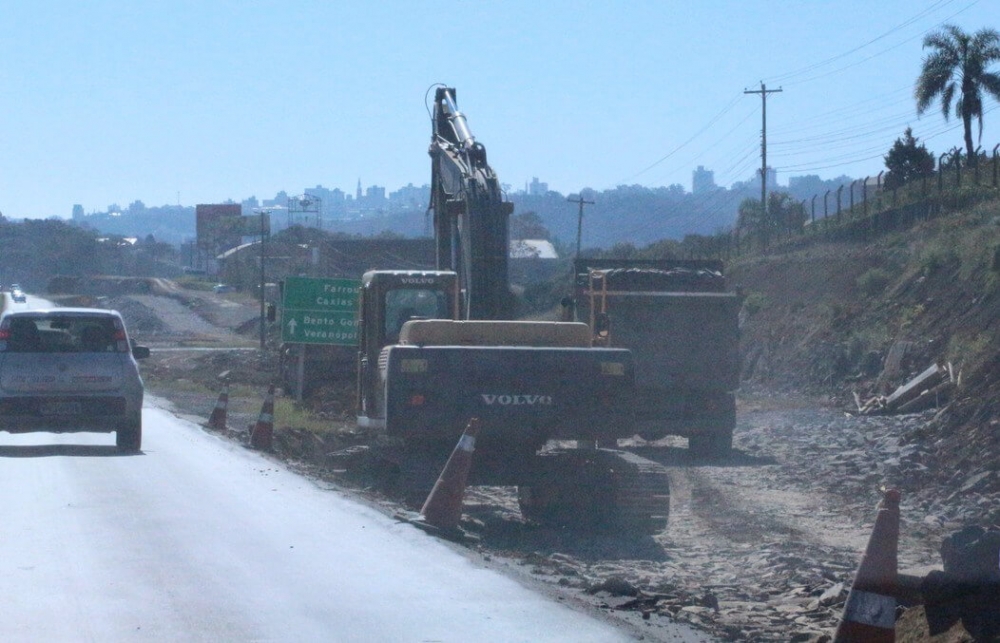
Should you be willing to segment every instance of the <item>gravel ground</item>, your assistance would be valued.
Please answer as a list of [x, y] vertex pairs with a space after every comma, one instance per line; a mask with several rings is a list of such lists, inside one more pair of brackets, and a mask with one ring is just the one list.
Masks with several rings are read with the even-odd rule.
[[915, 454], [899, 446], [906, 434], [920, 428], [928, 416], [855, 418], [833, 409], [792, 404], [785, 400], [765, 400], [763, 404], [742, 404], [736, 436], [736, 453], [729, 461], [710, 466], [690, 466], [681, 439], [646, 446], [637, 440], [629, 449], [668, 466], [671, 478], [671, 514], [669, 527], [656, 537], [634, 540], [604, 537], [580, 538], [521, 530], [514, 546], [491, 536], [489, 521], [482, 518], [483, 507], [504, 506], [505, 520], [518, 521], [513, 490], [474, 489], [469, 500], [480, 505], [473, 517], [486, 524], [483, 549], [500, 551], [557, 585], [592, 594], [610, 610], [634, 612], [643, 616], [654, 641], [663, 618], [687, 622], [723, 640], [745, 641], [819, 640], [835, 630], [861, 554], [867, 543], [883, 486], [903, 488], [900, 570], [919, 574], [941, 565], [937, 551], [942, 538], [964, 524], [982, 522], [982, 505], [997, 506], [1000, 497], [969, 494], [944, 505], [930, 500], [931, 494], [911, 484], [920, 466], [906, 457]]

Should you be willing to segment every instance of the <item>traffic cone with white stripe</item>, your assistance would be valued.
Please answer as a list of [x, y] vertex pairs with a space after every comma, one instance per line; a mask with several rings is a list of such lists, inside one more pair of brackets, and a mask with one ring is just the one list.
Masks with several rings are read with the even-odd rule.
[[274, 396], [275, 388], [272, 384], [269, 388], [256, 423], [251, 432], [250, 443], [253, 448], [264, 450], [272, 450], [272, 444], [273, 430]]
[[478, 418], [472, 418], [453, 451], [421, 510], [425, 523], [442, 530], [449, 531], [456, 530], [461, 519], [463, 498], [472, 461], [472, 456], [480, 423]]
[[212, 412], [208, 421], [208, 426], [211, 428], [224, 431], [226, 428], [229, 387], [228, 383], [223, 386], [215, 407]]
[[844, 608], [842, 618], [835, 635], [834, 643], [890, 643], [895, 641], [896, 597], [898, 582], [898, 552], [900, 491], [888, 490], [884, 494], [872, 533]]

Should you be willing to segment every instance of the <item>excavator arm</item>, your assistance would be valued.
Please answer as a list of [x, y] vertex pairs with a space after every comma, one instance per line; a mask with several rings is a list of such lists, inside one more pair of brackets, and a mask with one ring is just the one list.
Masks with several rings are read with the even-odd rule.
[[465, 116], [457, 109], [455, 88], [437, 87], [432, 118], [432, 138], [429, 151], [432, 161], [431, 196], [430, 207], [432, 211], [437, 245], [437, 269], [454, 271], [458, 274], [463, 296], [462, 318], [474, 320], [505, 320], [513, 317], [513, 300], [509, 288], [508, 251], [508, 221], [514, 205], [504, 201], [498, 178], [488, 163], [485, 147], [474, 138], [469, 129]]

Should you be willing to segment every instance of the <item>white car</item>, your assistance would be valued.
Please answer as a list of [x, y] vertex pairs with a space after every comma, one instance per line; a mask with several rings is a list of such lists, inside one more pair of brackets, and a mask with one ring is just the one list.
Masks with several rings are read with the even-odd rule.
[[0, 430], [16, 433], [43, 431], [60, 433], [77, 432], [115, 432], [118, 450], [137, 453], [141, 448], [142, 432], [141, 412], [144, 390], [136, 359], [149, 357], [149, 348], [132, 345], [120, 314], [112, 310], [81, 308], [56, 308], [44, 310], [8, 311], [0, 319]]

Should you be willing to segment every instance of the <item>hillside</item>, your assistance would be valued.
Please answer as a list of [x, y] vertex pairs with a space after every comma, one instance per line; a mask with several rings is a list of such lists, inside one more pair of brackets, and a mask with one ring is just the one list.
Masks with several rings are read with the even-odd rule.
[[[764, 257], [742, 258], [729, 267], [730, 282], [743, 288], [747, 296], [742, 329], [745, 364], [744, 390], [795, 391], [828, 396], [831, 402], [847, 410], [856, 409], [853, 392], [865, 400], [876, 393], [884, 394], [934, 363], [951, 363], [962, 383], [952, 401], [919, 430], [903, 438], [906, 443], [918, 445], [925, 461], [917, 462], [948, 493], [960, 490], [990, 492], [1000, 489], [1000, 301], [1000, 201], [993, 199], [972, 207], [918, 223], [908, 230], [896, 232], [868, 242], [826, 242], [776, 250]], [[907, 348], [901, 374], [889, 381], [879, 379], [886, 356], [896, 342]], [[1000, 522], [1000, 509], [993, 507], [992, 522]], [[918, 494], [923, 489], [903, 489]], [[931, 480], [921, 477], [927, 488]]]

